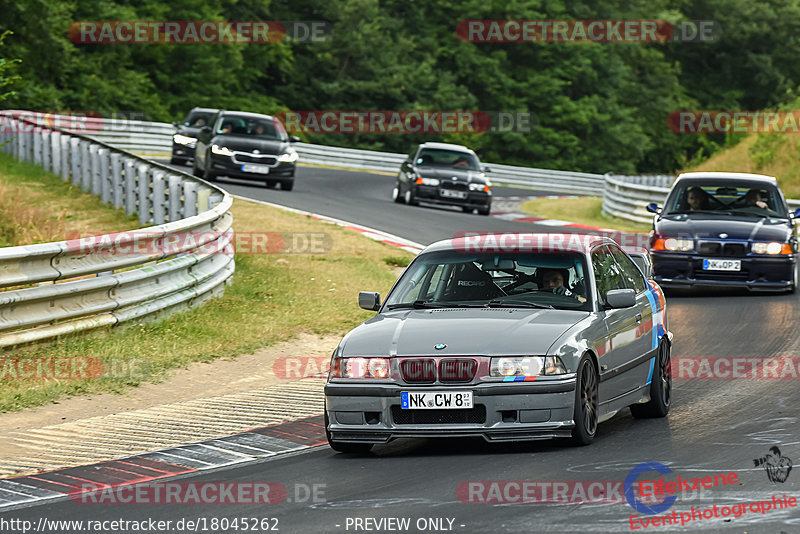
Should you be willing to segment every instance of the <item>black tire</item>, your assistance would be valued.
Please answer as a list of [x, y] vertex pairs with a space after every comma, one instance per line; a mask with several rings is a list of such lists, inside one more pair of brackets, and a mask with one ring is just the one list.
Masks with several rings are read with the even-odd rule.
[[203, 174], [201, 170], [197, 167], [197, 161], [196, 157], [193, 161], [192, 166], [192, 173], [195, 177], [202, 178]]
[[289, 191], [293, 190], [294, 180], [284, 180], [280, 182], [280, 189], [285, 191]]
[[664, 417], [669, 413], [671, 402], [671, 393], [672, 389], [671, 374], [671, 362], [670, 347], [668, 342], [662, 341], [658, 348], [655, 366], [650, 388], [650, 394], [651, 400], [644, 404], [636, 404], [630, 406], [631, 412], [634, 417], [638, 419], [645, 418], [657, 418]]
[[170, 164], [175, 165], [181, 165], [185, 164], [185, 161], [178, 158], [172, 157], [170, 161]]
[[798, 283], [800, 283], [800, 277], [798, 274], [798, 270], [800, 269], [800, 265], [795, 265], [793, 270], [792, 283], [788, 290], [787, 290], [789, 294], [795, 294], [796, 292]]
[[329, 430], [329, 421], [327, 407], [325, 407], [324, 418], [324, 422], [327, 441], [332, 449], [337, 452], [343, 453], [364, 454], [369, 452], [372, 448], [374, 444], [364, 443], [352, 443], [336, 441], [331, 438], [331, 434]]
[[404, 199], [400, 191], [400, 185], [401, 184], [397, 183], [392, 193], [393, 200], [395, 203], [402, 204], [404, 203]]
[[265, 181], [265, 187], [268, 188], [273, 188], [277, 186], [277, 182], [274, 180], [269, 180]]
[[203, 179], [210, 182], [215, 180], [217, 175], [211, 170], [211, 156], [207, 152], [205, 160], [205, 166], [202, 177]]
[[409, 186], [409, 188], [406, 192], [404, 196], [404, 202], [410, 206], [414, 206], [418, 205], [414, 192], [413, 187]]
[[598, 422], [598, 376], [592, 359], [588, 356], [583, 356], [578, 365], [576, 376], [576, 385], [574, 411], [574, 418], [575, 426], [572, 432], [572, 444], [579, 446], [589, 445], [594, 439]]
[[485, 207], [487, 208], [480, 209], [479, 208], [478, 213], [483, 216], [487, 216], [490, 214], [491, 208], [490, 206]]
[[474, 209], [468, 206], [462, 206], [461, 208], [464, 213], [472, 213], [473, 210]]

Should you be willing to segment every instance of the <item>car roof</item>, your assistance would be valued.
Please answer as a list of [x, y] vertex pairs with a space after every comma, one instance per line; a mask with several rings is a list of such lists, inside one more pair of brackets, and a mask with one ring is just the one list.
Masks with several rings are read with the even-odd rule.
[[435, 149], [450, 150], [471, 153], [469, 154], [475, 155], [474, 151], [464, 146], [455, 144], [435, 142], [428, 142], [420, 144], [419, 148], [428, 148]]
[[549, 233], [545, 232], [511, 233], [475, 232], [475, 235], [464, 235], [436, 242], [426, 247], [420, 254], [442, 251], [457, 251], [467, 253], [498, 252], [573, 252], [588, 253], [596, 246], [602, 244], [618, 244], [607, 236], [585, 233]]
[[202, 112], [215, 113], [221, 110], [214, 108], [195, 107], [191, 109], [190, 113], [195, 112]]
[[704, 179], [709, 179], [729, 181], [733, 183], [738, 182], [762, 182], [777, 185], [777, 178], [765, 175], [748, 173], [720, 172], [691, 172], [681, 174], [677, 177], [676, 182], [685, 180]]

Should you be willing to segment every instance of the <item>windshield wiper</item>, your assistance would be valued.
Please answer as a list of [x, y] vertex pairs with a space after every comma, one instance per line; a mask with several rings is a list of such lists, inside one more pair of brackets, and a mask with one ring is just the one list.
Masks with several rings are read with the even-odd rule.
[[491, 300], [484, 306], [487, 307], [494, 308], [509, 307], [530, 308], [555, 309], [554, 306], [535, 303], [526, 301], [512, 300], [500, 301], [502, 300]]
[[422, 309], [437, 308], [442, 306], [433, 305], [425, 301], [421, 300], [419, 300], [409, 303], [400, 303], [388, 305], [387, 309], [391, 310], [398, 309]]

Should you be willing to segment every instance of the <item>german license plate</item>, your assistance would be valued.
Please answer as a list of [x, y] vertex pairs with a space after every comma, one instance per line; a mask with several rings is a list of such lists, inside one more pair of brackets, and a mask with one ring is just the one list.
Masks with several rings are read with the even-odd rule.
[[401, 409], [469, 409], [473, 407], [473, 395], [471, 391], [446, 392], [442, 391], [432, 391], [428, 392], [401, 392]]
[[467, 193], [462, 191], [453, 190], [445, 189], [440, 189], [440, 195], [445, 198], [466, 199], [467, 197]]
[[265, 165], [251, 164], [243, 164], [241, 168], [242, 172], [247, 172], [261, 174], [269, 174], [270, 170], [270, 167]]
[[703, 270], [729, 271], [741, 271], [741, 260], [710, 259], [703, 259]]

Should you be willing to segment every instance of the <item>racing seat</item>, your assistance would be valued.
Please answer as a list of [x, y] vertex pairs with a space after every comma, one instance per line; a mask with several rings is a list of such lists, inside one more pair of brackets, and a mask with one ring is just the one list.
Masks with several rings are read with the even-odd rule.
[[491, 275], [477, 267], [472, 262], [456, 265], [455, 270], [451, 279], [450, 286], [445, 294], [445, 301], [480, 300], [486, 300], [496, 298], [502, 296], [503, 292], [496, 286]]

